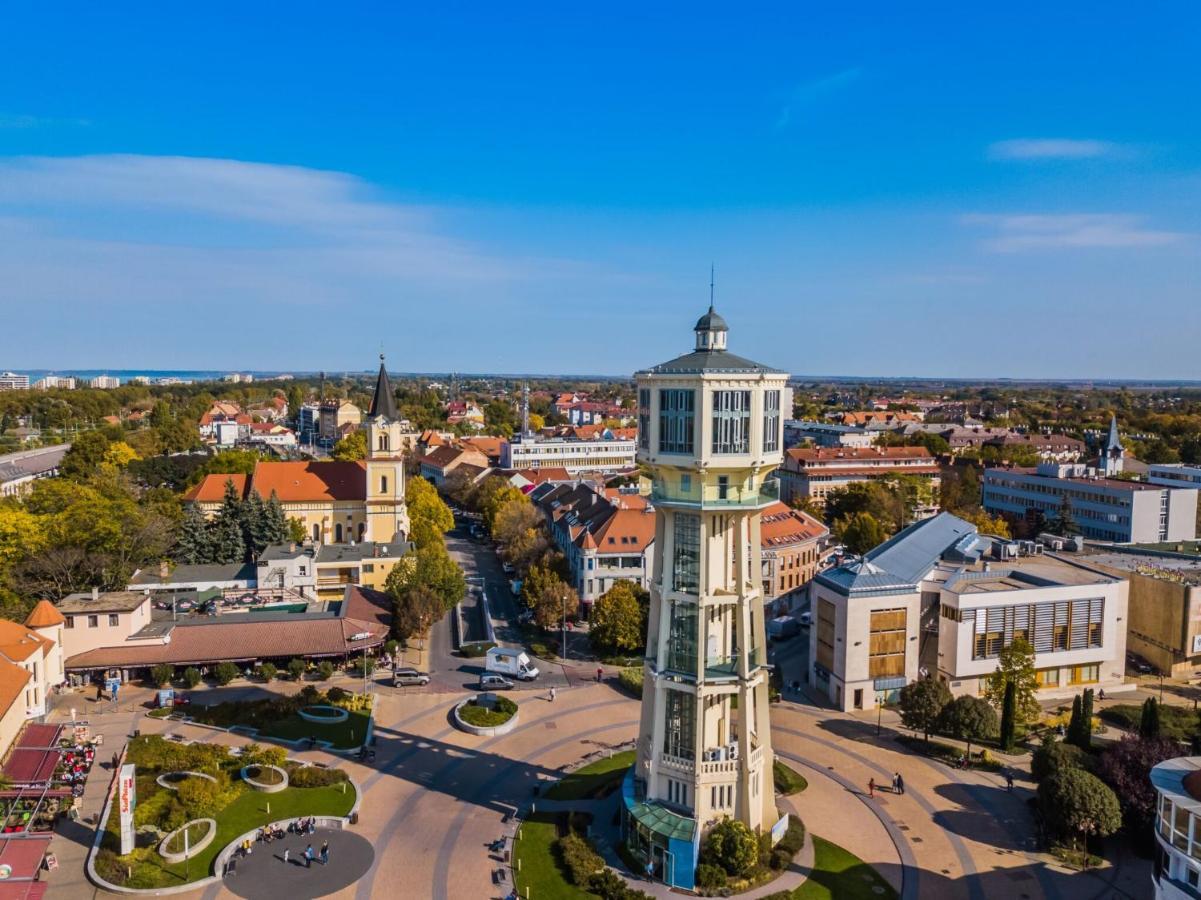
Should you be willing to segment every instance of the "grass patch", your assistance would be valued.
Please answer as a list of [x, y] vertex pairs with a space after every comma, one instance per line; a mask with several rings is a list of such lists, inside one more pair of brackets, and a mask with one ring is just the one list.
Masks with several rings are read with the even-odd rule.
[[[257, 729], [261, 735], [292, 741], [305, 740], [311, 737], [328, 742], [336, 749], [352, 749], [362, 744], [367, 734], [367, 726], [371, 716], [370, 695], [353, 694], [338, 687], [331, 687], [325, 693], [312, 685], [306, 685], [298, 694], [251, 701], [232, 701], [210, 706], [194, 706], [187, 713], [196, 721], [225, 728], [240, 726]], [[298, 709], [316, 705], [340, 706], [348, 712], [348, 719], [340, 722], [308, 722], [296, 714]]]
[[559, 837], [555, 813], [540, 812], [531, 816], [522, 823], [519, 836], [514, 847], [514, 865], [518, 870], [515, 879], [519, 895], [535, 897], [541, 900], [594, 900], [595, 895], [570, 883], [566, 874], [560, 866], [554, 845]]
[[644, 674], [644, 669], [640, 666], [621, 669], [618, 674], [618, 685], [624, 690], [636, 698], [640, 698], [643, 692]]
[[779, 793], [786, 796], [802, 792], [807, 788], [808, 784], [804, 777], [777, 758], [773, 764], [773, 777], [775, 788]]
[[634, 764], [635, 752], [631, 750], [617, 753], [610, 757], [596, 761], [569, 774], [547, 790], [544, 796], [550, 800], [567, 800], [590, 799], [602, 797], [619, 784], [630, 766]]
[[[1198, 728], [1198, 716], [1191, 708], [1161, 704], [1158, 708], [1160, 722], [1161, 736], [1180, 741], [1188, 741]], [[1142, 707], [1138, 704], [1118, 704], [1101, 709], [1100, 714], [1102, 719], [1128, 731], [1137, 732], [1141, 721]]]
[[[193, 824], [189, 824], [186, 829], [189, 847], [194, 847], [198, 841], [204, 837], [209, 828], [208, 823], [197, 822]], [[185, 829], [180, 829], [168, 843], [166, 849], [170, 853], [184, 853], [184, 841]]]
[[[876, 870], [845, 849], [820, 837], [814, 836], [814, 868], [810, 876], [802, 886], [792, 893], [792, 900], [891, 900], [896, 900], [898, 894], [879, 874]], [[876, 892], [877, 887], [882, 888], [884, 892]]]
[[274, 785], [282, 783], [285, 775], [274, 768], [265, 766], [252, 765], [247, 767], [247, 775], [249, 779], [259, 784], [268, 785]]
[[341, 722], [321, 723], [309, 722], [295, 715], [271, 723], [260, 729], [260, 735], [292, 740], [303, 740], [313, 736], [322, 741], [329, 741], [333, 747], [340, 749], [349, 749], [360, 746], [366, 738], [368, 723], [371, 717], [369, 712], [359, 711], [350, 711], [347, 720]]
[[494, 707], [478, 706], [474, 699], [458, 709], [458, 715], [462, 721], [475, 727], [496, 727], [509, 721], [517, 711], [517, 704], [505, 697], [496, 697]]

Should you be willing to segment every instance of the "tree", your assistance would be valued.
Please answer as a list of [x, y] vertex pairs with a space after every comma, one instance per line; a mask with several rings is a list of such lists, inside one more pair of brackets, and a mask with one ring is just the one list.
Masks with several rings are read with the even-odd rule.
[[1139, 731], [1141, 737], [1151, 739], [1161, 737], [1161, 725], [1157, 699], [1150, 697], [1143, 702]]
[[287, 665], [287, 669], [293, 680], [298, 682], [302, 680], [307, 667], [306, 663], [303, 659], [297, 658], [292, 658]]
[[741, 876], [749, 873], [758, 861], [758, 841], [756, 836], [746, 824], [734, 818], [724, 818], [710, 830], [702, 856], [704, 862], [719, 866], [732, 876]]
[[1081, 746], [1082, 714], [1082, 700], [1080, 695], [1076, 695], [1073, 699], [1072, 709], [1066, 733], [1066, 739], [1067, 743], [1076, 746]]
[[213, 555], [213, 548], [207, 519], [197, 504], [193, 503], [188, 505], [179, 529], [173, 557], [178, 561], [187, 564], [198, 564], [211, 562]]
[[342, 461], [354, 461], [367, 459], [367, 451], [366, 432], [362, 430], [357, 430], [350, 433], [340, 440], [331, 448], [330, 455], [332, 459]]
[[1015, 743], [1016, 709], [1016, 685], [1011, 681], [1006, 683], [1002, 707], [999, 742], [1002, 749], [1007, 752], [1012, 752]]
[[277, 667], [273, 664], [269, 662], [262, 662], [259, 667], [259, 673], [265, 683], [269, 683], [277, 677], [278, 673]]
[[1081, 700], [1081, 720], [1076, 743], [1082, 750], [1089, 751], [1092, 744], [1092, 726], [1094, 702], [1094, 690], [1090, 688], [1084, 690]]
[[989, 737], [997, 732], [997, 718], [993, 707], [986, 701], [976, 697], [966, 695], [955, 698], [944, 710], [940, 720], [940, 729], [954, 737], [967, 742], [967, 755], [970, 760], [972, 742]]
[[160, 663], [151, 668], [151, 682], [157, 687], [162, 687], [170, 684], [174, 677], [174, 666], [168, 663]]
[[244, 562], [246, 558], [246, 547], [242, 525], [243, 519], [240, 499], [232, 479], [226, 480], [222, 504], [211, 525], [212, 561], [226, 564]]
[[413, 584], [401, 586], [393, 597], [394, 604], [393, 633], [406, 642], [412, 638], [426, 633], [431, 625], [446, 612], [441, 597], [426, 585]]
[[1053, 534], [1066, 537], [1080, 534], [1080, 528], [1074, 518], [1071, 499], [1065, 494], [1062, 499], [1056, 515], [1047, 525], [1048, 530]]
[[941, 714], [953, 699], [949, 688], [945, 682], [933, 677], [926, 677], [905, 685], [901, 690], [899, 696], [899, 707], [902, 723], [908, 728], [922, 732], [927, 743], [930, 734], [938, 725]]
[[1086, 756], [1078, 746], [1057, 740], [1054, 733], [1045, 733], [1040, 746], [1033, 751], [1031, 762], [1031, 773], [1035, 780], [1040, 782], [1064, 768], [1073, 767], [1081, 768], [1086, 767]]
[[318, 665], [317, 669], [318, 679], [323, 682], [328, 681], [334, 672], [334, 665], [328, 660], [324, 660]]
[[409, 478], [406, 489], [406, 502], [411, 524], [411, 538], [419, 549], [431, 543], [444, 541], [443, 535], [454, 528], [454, 516], [431, 484], [423, 478]]
[[1063, 768], [1039, 784], [1038, 797], [1040, 808], [1047, 822], [1062, 835], [1070, 835], [1075, 847], [1077, 838], [1082, 835], [1086, 838], [1091, 835], [1104, 836], [1111, 834], [1121, 826], [1121, 812], [1119, 802], [1113, 791], [1097, 777], [1080, 768]]
[[1026, 637], [1018, 635], [1000, 651], [997, 668], [986, 679], [984, 697], [998, 709], [1002, 705], [1007, 685], [1013, 683], [1015, 692], [1015, 725], [1026, 725], [1037, 720], [1042, 711], [1037, 699], [1037, 675], [1035, 667], [1035, 649]]
[[833, 531], [844, 544], [851, 553], [864, 554], [884, 541], [887, 535], [881, 524], [870, 512], [857, 512], [846, 518], [835, 520]]
[[994, 516], [981, 509], [955, 512], [957, 516], [974, 525], [980, 533], [1007, 539], [1011, 537], [1011, 533], [1008, 522], [999, 514]]
[[231, 662], [221, 662], [214, 667], [213, 672], [214, 677], [218, 685], [223, 686], [227, 685], [239, 676], [240, 672], [237, 666]]
[[643, 610], [634, 592], [632, 583], [626, 580], [619, 580], [594, 603], [592, 608], [590, 637], [595, 647], [611, 651], [630, 651], [644, 646], [646, 630]]
[[200, 684], [202, 677], [200, 672], [196, 667], [188, 666], [183, 673], [183, 680], [185, 684], [189, 689], [193, 689]]
[[116, 469], [123, 468], [140, 459], [139, 454], [126, 441], [117, 441], [109, 445], [104, 454], [102, 465], [106, 465]]
[[1118, 797], [1127, 831], [1133, 836], [1149, 837], [1155, 818], [1156, 793], [1150, 782], [1150, 771], [1156, 764], [1181, 755], [1179, 743], [1163, 737], [1154, 738], [1126, 735], [1118, 742], [1109, 746], [1101, 756], [1097, 768], [1097, 775], [1110, 786]]
[[396, 563], [386, 579], [385, 590], [395, 599], [408, 587], [422, 585], [433, 591], [441, 600], [444, 611], [451, 609], [462, 599], [466, 591], [466, 580], [462, 570], [450, 556], [442, 542], [437, 542], [421, 548], [403, 558]]
[[105, 459], [105, 455], [110, 445], [110, 440], [101, 431], [91, 431], [76, 436], [72, 441], [72, 445], [59, 464], [59, 474], [64, 478], [79, 482], [85, 481], [95, 474]]
[[530, 568], [522, 587], [522, 598], [533, 611], [535, 620], [539, 626], [545, 629], [552, 629], [561, 623], [563, 616], [574, 618], [578, 605], [578, 594], [547, 564], [536, 564]]

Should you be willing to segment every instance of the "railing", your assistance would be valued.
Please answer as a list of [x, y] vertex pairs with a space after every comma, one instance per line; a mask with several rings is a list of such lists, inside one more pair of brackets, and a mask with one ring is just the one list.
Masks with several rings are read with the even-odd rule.
[[738, 674], [738, 666], [739, 658], [736, 654], [731, 656], [712, 657], [706, 659], [704, 669], [706, 678], [736, 678]]
[[752, 769], [760, 766], [763, 761], [763, 747], [756, 747], [751, 750], [749, 758], [749, 765]]
[[695, 770], [695, 765], [693, 760], [685, 758], [673, 756], [666, 753], [660, 753], [660, 765], [665, 769], [686, 774], [692, 774]]
[[705, 761], [701, 763], [701, 774], [705, 775], [737, 773], [739, 764], [737, 759], [726, 759], [714, 761]]
[[651, 497], [652, 503], [676, 504], [699, 507], [755, 508], [765, 506], [779, 500], [780, 488], [778, 478], [765, 478], [757, 487], [753, 485], [730, 485], [723, 488], [715, 484], [701, 484], [687, 492], [669, 487], [662, 481], [656, 481], [652, 487]]

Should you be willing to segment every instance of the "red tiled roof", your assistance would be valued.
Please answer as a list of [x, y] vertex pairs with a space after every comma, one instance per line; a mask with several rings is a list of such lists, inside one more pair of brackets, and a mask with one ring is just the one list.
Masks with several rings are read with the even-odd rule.
[[248, 476], [244, 474], [209, 474], [200, 483], [184, 494], [183, 500], [205, 503], [218, 503], [223, 500], [226, 482], [232, 479], [237, 496], [242, 499], [246, 495]]
[[281, 502], [356, 500], [366, 500], [366, 470], [363, 461], [290, 461], [286, 462], [260, 462], [256, 464], [251, 486], [262, 498], [268, 499], [273, 491]]
[[800, 511], [792, 509], [782, 502], [777, 502], [764, 509], [761, 516], [761, 546], [767, 548], [819, 539], [828, 533], [828, 529], [816, 519]]
[[21, 695], [32, 675], [25, 668], [6, 659], [0, 658], [0, 714], [8, 710], [21, 699]]
[[35, 606], [25, 621], [25, 625], [30, 628], [50, 627], [65, 624], [65, 618], [49, 600], [41, 599]]
[[597, 531], [595, 536], [599, 552], [604, 553], [643, 551], [654, 539], [656, 517], [646, 510], [626, 509], [617, 509]]
[[925, 447], [909, 446], [899, 447], [869, 447], [859, 448], [851, 447], [829, 448], [795, 448], [787, 450], [787, 455], [798, 462], [804, 463], [815, 462], [828, 462], [840, 460], [900, 460], [920, 458], [933, 461], [933, 457]]

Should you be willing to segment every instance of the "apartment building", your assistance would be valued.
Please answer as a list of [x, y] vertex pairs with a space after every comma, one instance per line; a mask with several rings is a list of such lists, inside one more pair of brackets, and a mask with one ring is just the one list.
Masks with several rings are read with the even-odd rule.
[[322, 403], [319, 408], [318, 421], [318, 430], [319, 436], [324, 442], [333, 443], [345, 436], [347, 426], [353, 426], [350, 430], [358, 427], [363, 419], [363, 414], [360, 408], [347, 400], [330, 400]]
[[823, 545], [829, 536], [829, 530], [818, 520], [777, 501], [762, 510], [760, 524], [762, 597], [773, 617], [789, 613], [803, 595], [807, 586], [816, 573], [820, 564]]
[[28, 390], [30, 386], [29, 376], [6, 371], [0, 374], [0, 391], [7, 390]]
[[114, 389], [120, 387], [120, 380], [116, 377], [106, 375], [102, 375], [91, 379], [89, 382], [90, 387], [98, 389]]
[[986, 677], [997, 669], [999, 654], [1019, 634], [1034, 644], [1040, 694], [1047, 697], [1070, 696], [1086, 685], [1122, 690], [1129, 588], [1125, 580], [1064, 557], [1018, 555], [1018, 545], [979, 535], [973, 525], [946, 512], [908, 527], [861, 558], [818, 574], [812, 584], [814, 623], [810, 637], [810, 684], [841, 710], [869, 709], [891, 698], [902, 686], [926, 674], [944, 679], [954, 695], [981, 693]]
[[47, 375], [33, 383], [33, 388], [43, 390], [61, 389], [64, 390], [74, 390], [76, 387], [76, 379], [73, 377], [65, 376]]
[[1078, 464], [1044, 463], [1035, 468], [1001, 468], [984, 470], [982, 488], [984, 509], [1036, 530], [1056, 516], [1066, 498], [1070, 504], [1072, 515], [1085, 538], [1123, 543], [1151, 543], [1195, 539], [1198, 496], [1198, 488], [1176, 488], [1103, 476], [1094, 468]]
[[1188, 487], [1201, 488], [1201, 465], [1177, 464], [1150, 464], [1148, 468], [1147, 479], [1150, 483], [1174, 487]]
[[923, 447], [820, 447], [816, 448], [793, 448], [784, 453], [784, 463], [777, 471], [781, 492], [780, 499], [787, 503], [795, 500], [808, 499], [822, 506], [829, 492], [855, 483], [911, 475], [924, 479], [934, 491], [940, 484], [939, 467], [934, 457]]
[[602, 472], [617, 472], [633, 468], [635, 464], [636, 442], [633, 438], [621, 438], [606, 430], [595, 440], [579, 440], [567, 438], [545, 438], [517, 435], [503, 444], [501, 456], [501, 469], [537, 469], [543, 467], [562, 467], [573, 475], [583, 471]]
[[819, 447], [856, 447], [863, 448], [872, 446], [878, 434], [877, 432], [870, 432], [864, 427], [806, 420], [786, 420], [784, 427], [785, 446], [789, 448], [809, 441]]
[[36, 480], [57, 475], [59, 466], [71, 444], [58, 444], [58, 445], [0, 455], [0, 496], [19, 496], [29, 491]]

